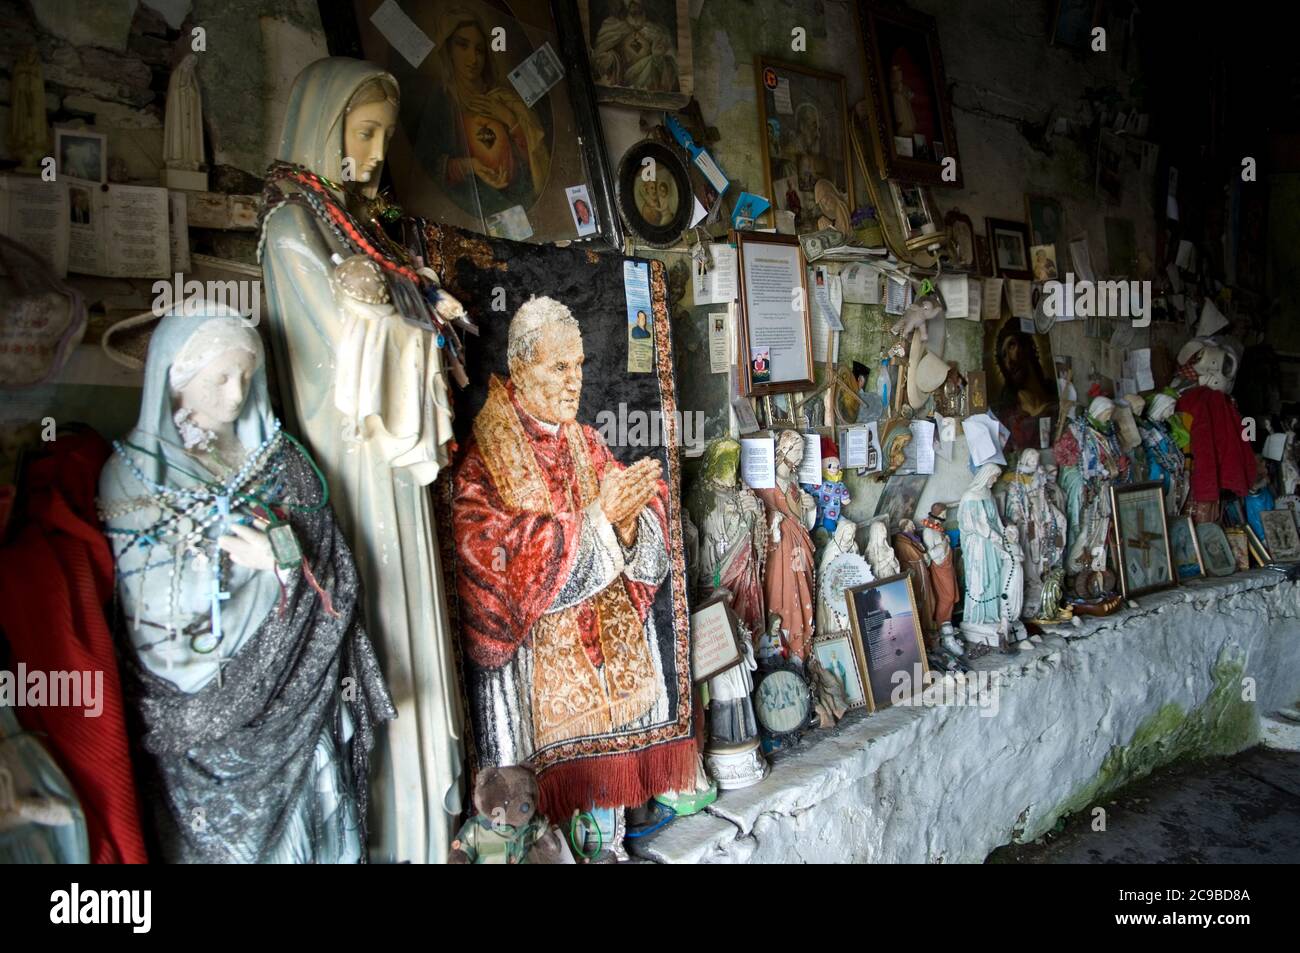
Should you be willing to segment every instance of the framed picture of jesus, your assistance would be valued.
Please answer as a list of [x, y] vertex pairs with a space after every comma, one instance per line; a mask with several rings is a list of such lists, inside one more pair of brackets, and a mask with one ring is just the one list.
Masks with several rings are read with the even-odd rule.
[[1157, 481], [1127, 486], [1111, 486], [1110, 490], [1119, 574], [1123, 596], [1127, 598], [1171, 587], [1177, 585], [1165, 513], [1163, 483]]

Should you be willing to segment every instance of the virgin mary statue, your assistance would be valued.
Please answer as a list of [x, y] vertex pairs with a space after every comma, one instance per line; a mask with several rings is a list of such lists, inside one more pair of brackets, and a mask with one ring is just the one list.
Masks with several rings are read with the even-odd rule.
[[121, 652], [125, 695], [135, 710], [146, 778], [160, 859], [170, 862], [239, 863], [353, 863], [365, 860], [368, 760], [376, 726], [394, 713], [360, 614], [357, 569], [329, 508], [328, 490], [307, 453], [283, 431], [270, 409], [260, 337], [239, 318], [205, 305], [203, 315], [177, 310], [160, 321], [150, 341], [139, 419], [100, 472], [99, 508], [114, 550], [117, 590], [124, 617]]
[[459, 699], [429, 489], [446, 457], [451, 431], [441, 336], [430, 327], [428, 314], [408, 321], [427, 298], [458, 310], [425, 268], [404, 287], [411, 293], [389, 297], [393, 275], [415, 276], [420, 264], [399, 259], [362, 207], [376, 192], [386, 144], [397, 122], [398, 88], [393, 77], [374, 65], [344, 57], [313, 62], [298, 76], [290, 94], [276, 165], [268, 175], [268, 209], [263, 222], [261, 255], [275, 356], [282, 371], [286, 411], [328, 477], [339, 522], [353, 547], [365, 591], [367, 617], [399, 715], [378, 746], [373, 788], [371, 858], [391, 862], [438, 862], [447, 855], [454, 817], [461, 809], [458, 782], [461, 768]]

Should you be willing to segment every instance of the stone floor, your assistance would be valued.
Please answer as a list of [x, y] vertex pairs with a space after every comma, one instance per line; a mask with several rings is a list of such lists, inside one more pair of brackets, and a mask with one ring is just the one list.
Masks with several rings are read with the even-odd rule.
[[1300, 863], [1300, 752], [1272, 749], [1260, 746], [1228, 758], [1179, 763], [1120, 790], [1101, 804], [1105, 811], [1105, 831], [1093, 831], [1093, 811], [1076, 813], [1058, 830], [1031, 844], [1002, 846], [988, 857], [988, 863], [1068, 864], [1073, 863], [1176, 863], [1181, 864]]

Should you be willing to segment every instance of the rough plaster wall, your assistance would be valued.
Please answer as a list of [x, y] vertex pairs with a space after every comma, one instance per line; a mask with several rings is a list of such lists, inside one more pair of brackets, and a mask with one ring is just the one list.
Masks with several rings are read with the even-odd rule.
[[[1141, 609], [1061, 631], [1028, 657], [988, 656], [976, 664], [980, 671], [999, 667], [1004, 677], [994, 715], [985, 718], [978, 707], [896, 707], [814, 735], [778, 762], [767, 779], [752, 788], [724, 793], [706, 813], [678, 820], [632, 849], [650, 860], [679, 863], [708, 862], [981, 862], [997, 845], [1039, 837], [1065, 812], [1086, 810], [1115, 788], [1181, 756], [1236, 752], [1259, 740], [1259, 716], [1296, 703], [1300, 690], [1300, 642], [1295, 637], [1300, 608], [1300, 586], [1261, 570], [1222, 582], [1203, 582], [1141, 599]], [[1255, 701], [1242, 701], [1244, 676], [1254, 679]]]

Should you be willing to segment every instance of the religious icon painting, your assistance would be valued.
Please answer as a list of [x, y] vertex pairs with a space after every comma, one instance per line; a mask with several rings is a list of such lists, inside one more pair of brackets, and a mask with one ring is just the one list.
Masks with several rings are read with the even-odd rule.
[[1022, 328], [1020, 320], [1007, 311], [998, 321], [984, 321], [984, 347], [983, 364], [988, 407], [1011, 432], [1006, 451], [1017, 451], [1028, 447], [1044, 449], [1041, 420], [1050, 420], [1049, 427], [1054, 427], [1059, 415], [1059, 397], [1050, 337], [1042, 333], [1029, 333]]
[[1230, 576], [1237, 571], [1237, 563], [1233, 547], [1223, 528], [1216, 523], [1208, 522], [1196, 524], [1196, 533], [1200, 549], [1203, 555], [1206, 568], [1210, 574], [1216, 577]]
[[1125, 599], [1177, 585], [1166, 520], [1163, 485], [1156, 481], [1126, 486], [1110, 486], [1115, 543], [1121, 588]]
[[333, 47], [359, 47], [366, 58], [391, 72], [400, 89], [399, 121], [385, 165], [398, 203], [407, 214], [490, 234], [542, 243], [575, 239], [575, 208], [566, 190], [576, 182], [588, 184], [592, 228], [579, 224], [578, 240], [595, 240], [622, 249], [621, 221], [614, 212], [614, 187], [576, 9], [570, 0], [434, 0], [398, 4], [393, 0], [353, 0], [354, 22], [335, 16], [329, 25]]
[[582, 29], [598, 100], [646, 109], [677, 110], [687, 105], [693, 92], [692, 36], [689, 0], [578, 0]]
[[1172, 517], [1169, 523], [1170, 546], [1179, 580], [1186, 580], [1205, 576], [1207, 571], [1194, 524], [1190, 516]]
[[760, 136], [768, 197], [774, 210], [793, 212], [798, 234], [817, 230], [819, 217], [832, 215], [833, 209], [822, 208], [818, 201], [817, 182], [827, 179], [839, 195], [846, 196], [849, 207], [854, 207], [853, 179], [849, 162], [849, 137], [844, 76], [758, 57], [756, 64], [757, 93], [760, 106]]
[[1233, 555], [1236, 571], [1247, 571], [1250, 567], [1250, 549], [1244, 526], [1227, 527], [1224, 531]]
[[620, 212], [629, 230], [643, 243], [661, 248], [677, 244], [691, 220], [694, 203], [688, 168], [678, 152], [663, 143], [648, 139], [633, 145], [622, 157], [616, 178], [617, 201]]
[[910, 574], [903, 573], [849, 589], [845, 592], [860, 669], [867, 692], [869, 710], [873, 712], [908, 701], [923, 689], [928, 666], [921, 625]]
[[698, 763], [692, 726], [690, 621], [681, 533], [680, 449], [665, 266], [636, 260], [648, 273], [653, 373], [627, 374], [628, 335], [611, 332], [610, 315], [626, 311], [625, 258], [574, 247], [541, 246], [479, 236], [448, 226], [428, 225], [425, 234], [430, 262], [451, 294], [466, 305], [481, 334], [466, 363], [469, 384], [458, 393], [455, 433], [458, 451], [439, 477], [443, 555], [471, 731], [467, 732], [474, 766], [528, 764], [538, 774], [542, 813], [565, 818], [576, 809], [637, 804], [665, 791], [690, 789]]
[[849, 709], [866, 707], [867, 703], [866, 691], [858, 666], [856, 653], [849, 633], [833, 633], [828, 635], [816, 636], [813, 641], [813, 650], [823, 670], [839, 679], [844, 687], [845, 698]]
[[1272, 511], [1267, 511], [1260, 514], [1265, 536], [1264, 542], [1274, 558], [1280, 561], [1300, 561], [1300, 539], [1293, 511], [1289, 509], [1277, 509]]
[[765, 750], [774, 750], [792, 743], [810, 725], [814, 710], [811, 692], [800, 667], [791, 662], [778, 662], [759, 671], [755, 677], [753, 700], [756, 719], [762, 731], [762, 738]]

